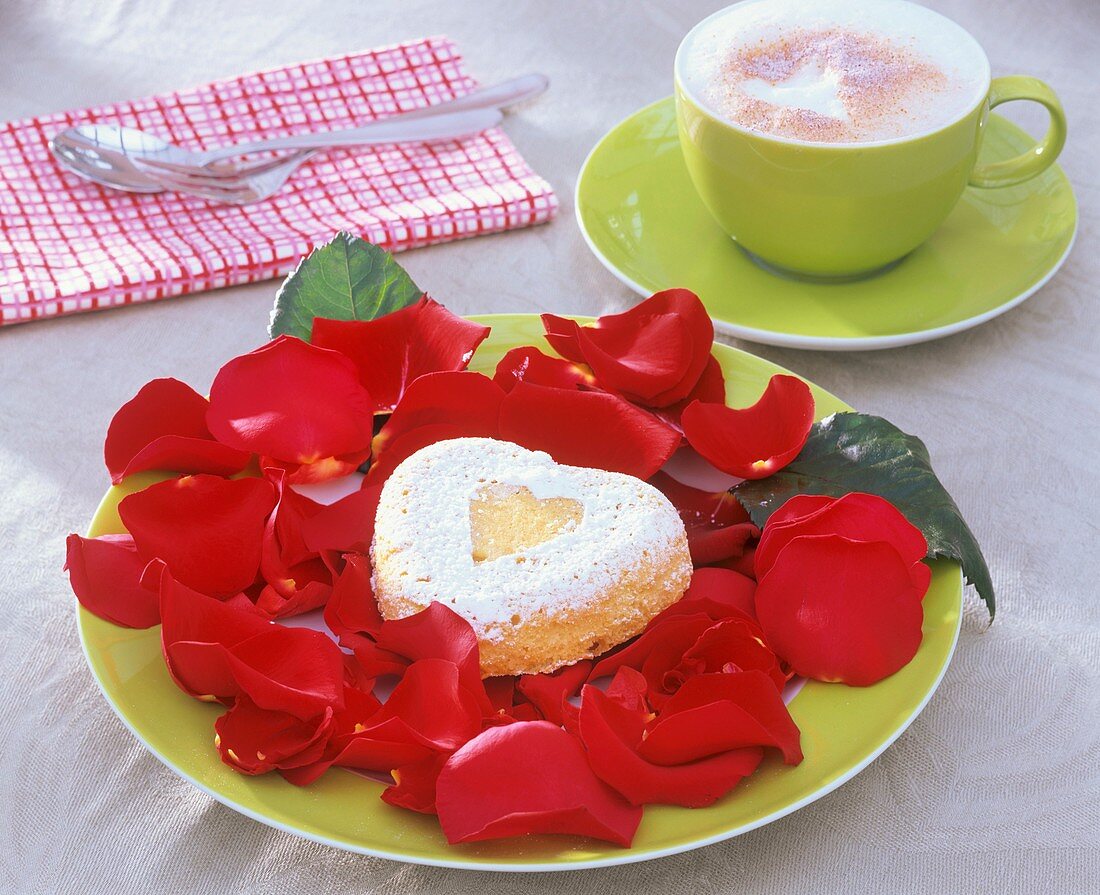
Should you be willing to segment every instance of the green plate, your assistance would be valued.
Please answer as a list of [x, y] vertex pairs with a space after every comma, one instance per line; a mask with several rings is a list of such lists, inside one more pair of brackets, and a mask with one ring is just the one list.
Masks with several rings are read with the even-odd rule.
[[[221, 762], [213, 746], [213, 721], [223, 709], [187, 697], [169, 679], [161, 654], [158, 628], [134, 630], [117, 627], [79, 609], [79, 633], [93, 674], [119, 717], [158, 758], [187, 780], [236, 811], [290, 833], [346, 849], [409, 862], [487, 870], [565, 870], [646, 860], [727, 839], [787, 814], [833, 790], [863, 768], [900, 735], [926, 704], [942, 678], [956, 642], [961, 615], [962, 579], [958, 565], [936, 561], [931, 587], [925, 599], [924, 640], [914, 660], [895, 675], [868, 689], [809, 682], [791, 702], [791, 713], [801, 730], [805, 761], [793, 769], [769, 758], [755, 774], [714, 806], [697, 810], [660, 806], [648, 806], [633, 846], [630, 850], [583, 838], [539, 836], [460, 846], [447, 845], [434, 818], [391, 807], [378, 799], [383, 784], [337, 769], [306, 788], [294, 787], [275, 774], [259, 777], [239, 775]], [[492, 326], [492, 335], [478, 350], [471, 367], [489, 373], [506, 350], [524, 344], [542, 344], [542, 327], [536, 315], [489, 315], [475, 319]], [[754, 401], [778, 366], [726, 346], [714, 346], [726, 376], [728, 401], [740, 407]], [[92, 536], [123, 531], [116, 508], [120, 498], [168, 475], [139, 473], [108, 491], [89, 528]], [[815, 386], [818, 413], [822, 416], [850, 407]]]
[[[595, 146], [582, 168], [576, 191], [576, 214], [587, 243], [605, 266], [629, 287], [644, 295], [673, 286], [689, 287], [701, 297], [721, 333], [767, 344], [823, 350], [862, 350], [895, 347], [938, 338], [979, 325], [1024, 301], [1052, 277], [1071, 250], [1077, 223], [1076, 201], [1065, 174], [1056, 166], [1023, 185], [997, 189], [967, 189], [956, 208], [932, 238], [891, 270], [860, 282], [837, 284], [810, 283], [777, 276], [760, 268], [719, 229], [693, 190], [680, 151], [671, 97], [642, 109], [615, 127]], [[983, 162], [1013, 157], [1035, 142], [1028, 134], [994, 113], [989, 119], [980, 156]]]

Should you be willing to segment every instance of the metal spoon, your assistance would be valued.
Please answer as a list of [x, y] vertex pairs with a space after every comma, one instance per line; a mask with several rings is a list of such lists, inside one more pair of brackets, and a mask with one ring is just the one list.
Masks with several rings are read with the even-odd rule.
[[[113, 125], [84, 125], [61, 132], [50, 141], [50, 148], [60, 163], [76, 173], [105, 185], [141, 192], [153, 192], [180, 186], [165, 184], [156, 174], [171, 171], [192, 176], [234, 180], [282, 168], [292, 157], [245, 165], [224, 162], [240, 155], [276, 149], [303, 149], [297, 156], [298, 165], [314, 152], [332, 147], [455, 137], [452, 127], [461, 123], [457, 118], [438, 120], [461, 112], [497, 108], [527, 100], [545, 91], [549, 80], [542, 74], [530, 74], [477, 90], [456, 99], [349, 130], [262, 140], [204, 151], [188, 151], [142, 131]], [[424, 129], [407, 130], [413, 122], [420, 122]], [[195, 186], [216, 186], [212, 184], [191, 184]]]
[[[51, 146], [54, 155], [63, 166], [81, 176], [103, 185], [128, 191], [150, 193], [173, 190], [240, 205], [260, 201], [278, 191], [294, 171], [308, 158], [323, 149], [309, 149], [276, 159], [240, 166], [234, 165], [231, 172], [214, 172], [207, 168], [163, 168], [147, 164], [140, 156], [131, 156], [111, 148], [85, 147], [84, 151], [74, 152], [70, 142], [54, 141]], [[372, 135], [358, 134], [355, 145], [409, 141], [425, 141], [458, 138], [481, 132], [500, 123], [504, 114], [496, 107], [420, 118], [389, 127]]]

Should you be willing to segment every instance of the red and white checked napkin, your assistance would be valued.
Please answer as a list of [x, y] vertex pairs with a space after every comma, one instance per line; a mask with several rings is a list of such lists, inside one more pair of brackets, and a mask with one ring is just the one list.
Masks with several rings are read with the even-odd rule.
[[556, 213], [557, 201], [549, 185], [532, 171], [499, 128], [459, 141], [335, 150], [315, 157], [302, 166], [280, 192], [262, 203], [244, 206], [220, 205], [174, 193], [130, 194], [99, 187], [61, 169], [48, 153], [47, 139], [66, 126], [88, 122], [116, 122], [150, 131], [186, 147], [204, 148], [261, 135], [273, 136], [349, 127], [458, 96], [476, 87], [452, 41], [430, 38], [350, 55], [278, 68], [175, 93], [0, 124], [0, 325], [151, 300], [285, 275], [316, 244], [345, 229], [393, 251], [544, 222]]

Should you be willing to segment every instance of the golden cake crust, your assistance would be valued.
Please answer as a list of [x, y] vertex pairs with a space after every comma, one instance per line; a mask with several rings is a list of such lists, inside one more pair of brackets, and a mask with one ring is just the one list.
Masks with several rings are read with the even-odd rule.
[[622, 474], [557, 465], [546, 455], [493, 439], [469, 438], [436, 443], [407, 458], [388, 479], [380, 499], [371, 553], [375, 595], [384, 618], [405, 618], [438, 600], [469, 620], [479, 638], [482, 676], [547, 672], [601, 654], [641, 632], [651, 618], [681, 597], [690, 581], [692, 569], [683, 523], [664, 495], [643, 481]]

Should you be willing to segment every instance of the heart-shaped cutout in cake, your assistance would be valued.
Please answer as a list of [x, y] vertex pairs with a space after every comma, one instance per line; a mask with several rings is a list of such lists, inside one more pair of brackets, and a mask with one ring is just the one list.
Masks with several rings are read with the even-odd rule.
[[437, 600], [469, 620], [479, 640], [483, 676], [547, 672], [602, 653], [641, 632], [651, 618], [681, 597], [693, 574], [685, 531], [677, 511], [662, 493], [645, 482], [624, 474], [557, 464], [549, 455], [490, 438], [461, 438], [435, 443], [406, 458], [388, 478], [380, 496], [371, 551], [374, 591], [384, 618], [411, 616]]
[[550, 540], [563, 532], [574, 529], [583, 519], [583, 503], [571, 497], [536, 498], [528, 486], [497, 483], [480, 486], [470, 503], [470, 522], [472, 555], [475, 562], [491, 561], [506, 555], [515, 554]]

